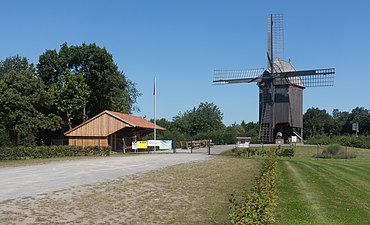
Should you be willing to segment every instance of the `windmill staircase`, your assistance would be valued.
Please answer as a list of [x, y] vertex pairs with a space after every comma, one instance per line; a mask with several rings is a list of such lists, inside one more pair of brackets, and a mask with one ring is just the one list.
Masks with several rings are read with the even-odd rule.
[[259, 140], [263, 143], [272, 143], [273, 141], [273, 135], [272, 114], [272, 101], [270, 91], [269, 89], [263, 88], [262, 92], [261, 101], [261, 105], [262, 109], [260, 129], [259, 136]]

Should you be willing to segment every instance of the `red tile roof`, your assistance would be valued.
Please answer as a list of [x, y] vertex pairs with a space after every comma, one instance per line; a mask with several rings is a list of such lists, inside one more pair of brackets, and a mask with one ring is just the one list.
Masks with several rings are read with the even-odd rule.
[[[117, 112], [111, 111], [106, 110], [107, 113], [117, 118], [118, 119], [122, 120], [127, 123], [135, 127], [139, 127], [143, 128], [154, 129], [154, 123], [148, 121], [143, 118], [126, 114], [121, 113]], [[156, 128], [156, 129], [160, 130], [164, 130], [166, 129], [162, 127], [157, 125]]]
[[[118, 120], [119, 120], [129, 125], [129, 127], [137, 127], [147, 129], [154, 129], [154, 123], [148, 121], [140, 117], [130, 115], [112, 111], [106, 110], [80, 124], [79, 125], [64, 133], [64, 135], [68, 136], [69, 134], [85, 125], [85, 124], [89, 123], [104, 114], [107, 114]], [[157, 125], [156, 128], [158, 130], [166, 130], [166, 129], [162, 127]]]

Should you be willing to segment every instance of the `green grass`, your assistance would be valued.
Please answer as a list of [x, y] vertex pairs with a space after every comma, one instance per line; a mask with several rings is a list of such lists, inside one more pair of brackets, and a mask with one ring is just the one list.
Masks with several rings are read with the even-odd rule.
[[[346, 149], [350, 152], [354, 152], [358, 155], [356, 159], [315, 159], [310, 157], [317, 152], [317, 146], [309, 147], [296, 147], [296, 155], [294, 159], [288, 160], [281, 159], [278, 161], [277, 178], [277, 193], [276, 224], [369, 224], [370, 218], [370, 150], [351, 148]], [[318, 151], [321, 152], [324, 147], [320, 147]]]

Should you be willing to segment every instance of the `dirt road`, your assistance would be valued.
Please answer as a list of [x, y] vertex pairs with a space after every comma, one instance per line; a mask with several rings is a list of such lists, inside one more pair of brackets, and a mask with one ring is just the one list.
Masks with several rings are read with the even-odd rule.
[[[66, 161], [54, 162], [46, 164], [4, 168], [0, 168], [0, 176], [1, 180], [0, 187], [0, 202], [4, 200], [28, 196], [33, 196], [44, 193], [63, 189], [75, 186], [95, 183], [130, 175], [141, 173], [174, 165], [210, 159], [205, 149], [196, 149], [193, 154], [185, 154], [180, 151], [176, 154], [147, 154], [124, 157], [111, 157]], [[217, 154], [233, 146], [215, 146], [212, 150], [212, 154]]]

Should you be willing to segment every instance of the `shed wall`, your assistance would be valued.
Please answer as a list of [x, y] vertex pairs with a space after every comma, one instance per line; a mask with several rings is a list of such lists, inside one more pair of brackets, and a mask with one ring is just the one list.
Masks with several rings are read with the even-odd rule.
[[107, 136], [128, 125], [121, 121], [115, 118], [114, 118], [110, 115], [105, 113], [80, 127], [68, 134], [67, 136], [72, 137], [77, 137], [77, 136], [81, 137], [85, 136], [94, 137], [98, 137]]
[[108, 138], [106, 137], [68, 137], [68, 145], [71, 146], [79, 146], [83, 147], [92, 146], [108, 146]]

